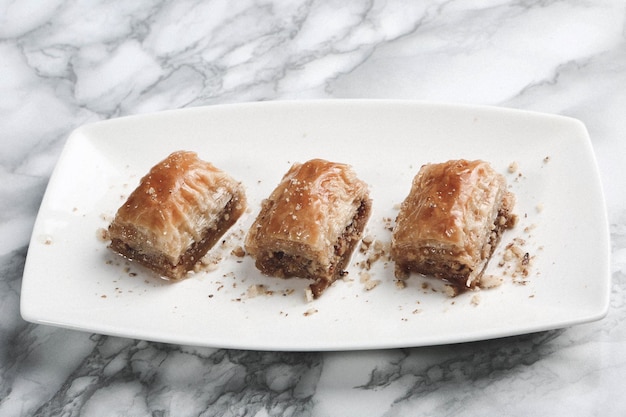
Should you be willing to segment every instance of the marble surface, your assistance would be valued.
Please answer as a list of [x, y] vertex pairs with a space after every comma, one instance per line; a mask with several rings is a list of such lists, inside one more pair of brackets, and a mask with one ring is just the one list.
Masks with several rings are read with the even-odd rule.
[[[621, 416], [626, 412], [623, 384], [626, 373], [626, 181], [622, 168], [626, 157], [626, 74], [625, 3], [619, 0], [355, 1], [149, 1], [122, 2], [52, 0], [48, 2], [0, 0], [0, 302], [0, 416], [208, 416], [217, 415], [258, 416], [535, 415], [539, 414]], [[33, 224], [48, 180], [70, 131], [84, 123], [165, 109], [248, 101], [321, 98], [395, 98], [492, 105], [553, 113], [579, 118], [588, 128], [602, 175], [610, 225], [612, 287], [610, 309], [604, 320], [570, 328], [502, 339], [455, 345], [378, 351], [296, 353], [241, 351], [173, 345], [118, 338], [31, 324], [22, 320], [19, 309], [22, 274]]]

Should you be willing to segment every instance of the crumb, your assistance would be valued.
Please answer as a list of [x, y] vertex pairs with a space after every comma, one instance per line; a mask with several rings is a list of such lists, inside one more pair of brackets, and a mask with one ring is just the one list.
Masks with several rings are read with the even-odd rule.
[[381, 284], [381, 280], [371, 280], [365, 283], [365, 287], [366, 291], [369, 291], [373, 289], [380, 284]]
[[199, 272], [202, 270], [209, 272], [217, 270], [219, 265], [222, 260], [221, 256], [209, 253], [200, 259], [200, 261], [194, 265], [194, 272]]
[[367, 272], [360, 272], [360, 282], [363, 284], [366, 291], [369, 291], [373, 289], [380, 284], [381, 284], [381, 280], [373, 280], [371, 279], [371, 275]]
[[399, 280], [405, 280], [409, 278], [410, 276], [409, 272], [408, 272], [401, 268], [398, 268], [396, 267], [394, 272], [394, 276]]
[[309, 316], [314, 314], [318, 312], [318, 310], [314, 308], [310, 308], [312, 309], [309, 309], [302, 314], [305, 316]]
[[470, 303], [474, 306], [475, 306], [479, 305], [481, 300], [480, 295], [481, 294], [474, 294], [471, 299]]
[[310, 287], [307, 287], [305, 290], [305, 297], [307, 302], [312, 302], [314, 299], [313, 293]]
[[377, 253], [384, 254], [386, 249], [385, 244], [385, 243], [377, 239], [377, 240], [374, 241], [374, 248]]
[[504, 252], [502, 256], [502, 260], [498, 265], [505, 268], [506, 272], [510, 273], [514, 283], [524, 285], [527, 283], [526, 279], [530, 274], [530, 270], [532, 266], [534, 258], [530, 253], [525, 250], [526, 240], [519, 238], [515, 238], [512, 242], [506, 245]]
[[371, 235], [367, 235], [363, 237], [361, 241], [361, 249], [363, 250], [367, 250], [370, 246], [374, 240], [374, 237]]
[[452, 298], [456, 297], [459, 293], [459, 289], [455, 286], [451, 285], [446, 285], [442, 288], [444, 288], [444, 294], [449, 297]]
[[247, 290], [246, 293], [247, 298], [253, 298], [259, 295], [267, 295], [271, 293], [272, 292], [267, 291], [264, 285], [260, 284], [255, 284], [257, 285], [250, 285]]
[[97, 237], [101, 242], [105, 242], [110, 240], [109, 234], [107, 229], [103, 228], [99, 228], [98, 230], [97, 228]]
[[397, 288], [402, 289], [406, 288], [406, 282], [403, 280], [398, 279], [394, 281]]
[[519, 167], [519, 166], [518, 162], [514, 161], [510, 163], [508, 167], [508, 172], [510, 173], [514, 173], [518, 171]]
[[537, 227], [536, 224], [531, 224], [533, 225], [530, 225], [524, 228], [524, 232], [528, 234], [534, 229]]
[[479, 284], [479, 287], [483, 289], [488, 289], [495, 288], [499, 286], [503, 283], [503, 278], [500, 277], [495, 275], [485, 274], [481, 277]]
[[550, 162], [551, 158], [550, 156], [546, 156], [545, 158], [544, 156], [543, 162], [546, 163]]
[[387, 262], [390, 260], [390, 244], [376, 239], [370, 236], [366, 237], [368, 238], [363, 240], [359, 250], [362, 253], [367, 255], [367, 257], [364, 261], [356, 263], [362, 270], [370, 270], [374, 263], [380, 260]]
[[544, 207], [543, 203], [540, 203], [536, 205], [536, 210], [539, 214], [540, 213], [543, 211]]
[[245, 250], [240, 246], [236, 246], [231, 252], [231, 254], [235, 256], [240, 258], [245, 256]]

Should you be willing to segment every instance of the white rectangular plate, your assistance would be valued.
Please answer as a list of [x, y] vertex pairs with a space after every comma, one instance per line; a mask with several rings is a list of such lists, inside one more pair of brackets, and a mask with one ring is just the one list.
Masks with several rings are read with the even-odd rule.
[[[110, 120], [80, 127], [71, 135], [51, 179], [33, 231], [22, 286], [21, 313], [28, 321], [111, 335], [182, 344], [249, 349], [298, 351], [390, 348], [463, 342], [559, 328], [602, 318], [607, 313], [610, 287], [608, 228], [601, 185], [591, 143], [583, 123], [570, 118], [505, 109], [395, 101], [328, 101], [251, 103], [186, 109]], [[486, 272], [505, 279], [498, 288], [466, 293], [450, 299], [434, 279], [412, 276], [404, 289], [395, 284], [392, 261], [377, 260], [368, 272], [360, 264], [369, 254], [355, 253], [346, 279], [335, 283], [320, 299], [307, 303], [303, 293], [308, 281], [295, 278], [284, 280], [260, 275], [249, 257], [240, 258], [229, 253], [240, 244], [264, 199], [293, 162], [319, 158], [351, 164], [363, 180], [370, 184], [374, 210], [365, 232], [386, 245], [390, 240], [390, 227], [420, 165], [460, 158], [485, 160], [506, 177], [511, 190], [517, 195], [517, 228], [506, 233]], [[177, 149], [192, 150], [244, 183], [251, 208], [209, 255], [219, 260], [215, 269], [199, 272], [180, 282], [170, 283], [112, 253], [98, 236], [149, 168]], [[528, 276], [514, 278], [511, 260], [503, 263], [505, 246], [516, 238], [523, 239], [522, 249], [533, 259]], [[254, 296], [248, 290], [262, 284], [271, 292]], [[379, 284], [368, 290], [370, 280]]]

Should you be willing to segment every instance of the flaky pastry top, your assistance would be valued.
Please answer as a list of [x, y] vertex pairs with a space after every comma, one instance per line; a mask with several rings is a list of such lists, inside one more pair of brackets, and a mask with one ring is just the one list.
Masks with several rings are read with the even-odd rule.
[[306, 248], [310, 251], [309, 255], [321, 262], [328, 257], [328, 251], [352, 221], [362, 202], [368, 199], [368, 185], [359, 179], [349, 165], [318, 159], [314, 159], [303, 163], [296, 163], [291, 167], [271, 194], [264, 202], [260, 213], [250, 230], [246, 242], [247, 251], [255, 253], [260, 246], [276, 245], [278, 250], [282, 247]]
[[506, 182], [503, 176], [494, 171], [487, 162], [481, 161], [454, 160], [443, 163], [424, 165], [414, 178], [411, 191], [402, 204], [393, 235], [393, 244], [399, 251], [403, 245], [411, 245], [418, 241], [421, 245], [450, 250], [452, 256], [466, 257], [468, 262], [481, 258], [481, 253], [490, 236], [495, 221], [504, 198], [511, 199], [513, 195], [506, 192]]

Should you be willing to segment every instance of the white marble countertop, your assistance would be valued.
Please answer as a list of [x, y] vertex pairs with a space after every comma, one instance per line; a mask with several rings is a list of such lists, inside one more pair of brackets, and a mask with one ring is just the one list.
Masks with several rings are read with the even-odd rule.
[[[583, 1], [333, 1], [144, 1], [128, 2], [80, 1], [16, 2], [0, 0], [0, 247], [0, 416], [188, 416], [236, 415], [257, 416], [533, 415], [537, 414], [623, 416], [626, 411], [623, 384], [626, 373], [626, 178], [621, 167], [626, 156], [626, 71], [625, 4], [619, 0]], [[46, 185], [70, 131], [85, 123], [122, 116], [176, 108], [248, 101], [322, 98], [389, 98], [492, 105], [572, 116], [586, 123], [602, 175], [610, 225], [612, 287], [610, 309], [604, 320], [565, 329], [468, 344], [376, 351], [305, 353], [240, 351], [172, 345], [98, 335], [27, 323], [21, 318], [19, 309], [22, 274], [32, 228]]]

